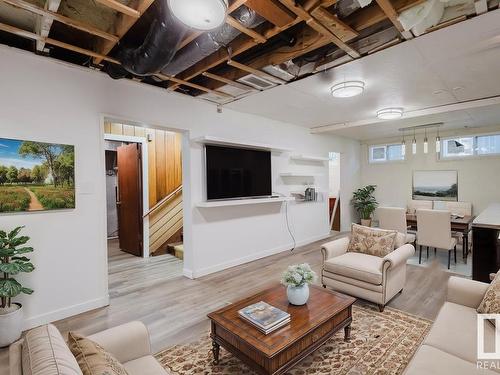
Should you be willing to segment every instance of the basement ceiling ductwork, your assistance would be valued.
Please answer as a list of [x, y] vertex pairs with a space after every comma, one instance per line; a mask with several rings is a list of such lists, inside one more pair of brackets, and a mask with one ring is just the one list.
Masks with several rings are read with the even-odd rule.
[[[199, 37], [192, 43], [180, 50], [171, 63], [167, 65], [162, 69], [162, 73], [166, 75], [176, 75], [190, 67], [221, 48], [224, 48], [240, 34], [240, 31], [234, 28], [226, 23], [218, 29], [212, 32], [206, 33]], [[241, 6], [231, 14], [239, 23], [248, 28], [252, 29], [262, 24], [265, 20], [254, 11], [245, 6]]]
[[140, 77], [147, 77], [159, 72], [172, 60], [176, 52], [186, 33], [187, 28], [174, 18], [169, 9], [166, 1], [156, 1], [154, 4], [154, 17], [148, 32], [144, 40], [143, 44], [136, 48], [132, 48], [124, 46], [117, 52], [117, 59], [121, 62], [121, 66], [109, 65], [106, 70], [111, 77], [117, 79], [126, 77], [130, 74]]

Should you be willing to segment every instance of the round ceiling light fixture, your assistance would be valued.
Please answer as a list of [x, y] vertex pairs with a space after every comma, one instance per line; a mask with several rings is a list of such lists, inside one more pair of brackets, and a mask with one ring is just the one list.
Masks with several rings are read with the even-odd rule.
[[168, 5], [170, 10], [175, 17], [184, 24], [189, 27], [201, 31], [209, 31], [220, 27], [225, 21], [228, 9], [228, 0], [168, 0]]
[[377, 112], [377, 117], [382, 120], [392, 120], [401, 118], [403, 115], [403, 108], [385, 108], [378, 111]]
[[340, 83], [336, 84], [331, 87], [331, 96], [339, 98], [344, 98], [353, 97], [362, 94], [364, 90], [365, 84], [363, 81], [345, 81]]

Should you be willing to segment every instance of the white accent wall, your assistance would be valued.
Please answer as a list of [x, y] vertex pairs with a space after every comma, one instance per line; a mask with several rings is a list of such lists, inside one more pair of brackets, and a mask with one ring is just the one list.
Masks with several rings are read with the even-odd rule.
[[[191, 277], [197, 277], [248, 261], [290, 249], [292, 240], [286, 228], [285, 205], [279, 203], [200, 209], [195, 204], [203, 199], [203, 147], [188, 139], [206, 135], [270, 144], [293, 149], [297, 153], [327, 157], [329, 151], [341, 152], [342, 225], [347, 229], [351, 223], [350, 194], [360, 183], [360, 142], [327, 135], [311, 135], [307, 129], [260, 117], [226, 110], [218, 114], [214, 105], [129, 81], [115, 81], [101, 73], [79, 68], [6, 47], [0, 47], [0, 71], [2, 86], [0, 93], [0, 137], [70, 144], [75, 145], [76, 171], [76, 210], [0, 215], [0, 228], [8, 229], [23, 224], [35, 250], [32, 258], [37, 268], [33, 273], [22, 277], [23, 283], [36, 290], [32, 296], [18, 299], [24, 304], [27, 328], [103, 306], [108, 303], [104, 156], [103, 143], [102, 115], [107, 114], [118, 118], [134, 120], [148, 125], [184, 130], [183, 156], [184, 176], [185, 258], [184, 273]], [[304, 244], [324, 237], [329, 234], [327, 200], [315, 203], [289, 203], [290, 226], [298, 244]], [[278, 174], [285, 171], [306, 171], [320, 175], [311, 183], [321, 191], [328, 192], [328, 164], [291, 162], [288, 154], [272, 154], [274, 190], [286, 194], [306, 181], [285, 181]]]
[[[407, 151], [406, 160], [373, 164], [368, 163], [368, 151], [370, 145], [393, 143], [401, 141], [397, 139], [388, 139], [370, 142], [362, 145], [362, 185], [377, 184], [376, 197], [381, 206], [405, 207], [412, 196], [412, 179], [414, 170], [456, 170], [458, 174], [458, 201], [472, 202], [474, 215], [477, 215], [492, 203], [500, 202], [500, 156], [493, 156], [479, 157], [457, 160], [438, 160], [435, 151], [434, 134], [429, 139], [429, 154], [423, 154], [423, 136], [417, 136], [417, 154], [413, 155], [411, 149], [411, 139], [407, 140]], [[442, 137], [500, 132], [500, 127], [487, 128], [465, 129], [442, 133]]]

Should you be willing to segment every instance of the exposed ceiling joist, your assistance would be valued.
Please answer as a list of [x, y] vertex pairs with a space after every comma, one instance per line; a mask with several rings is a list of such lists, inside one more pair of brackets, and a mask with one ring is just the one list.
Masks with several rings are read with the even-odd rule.
[[[35, 29], [38, 34], [43, 37], [48, 37], [53, 22], [53, 18], [43, 15], [37, 18]], [[56, 13], [60, 6], [61, 0], [45, 0], [45, 9], [52, 12]], [[41, 40], [36, 40], [36, 47], [37, 51], [42, 52], [45, 46], [45, 42]]]
[[203, 86], [179, 79], [175, 77], [162, 74], [159, 73], [154, 76], [166, 81], [170, 81], [193, 88], [200, 90], [205, 92], [214, 94], [223, 98], [231, 98], [231, 99], [235, 98], [234, 96], [220, 91], [209, 89]]
[[[138, 19], [124, 14], [119, 14], [115, 22], [114, 27], [114, 34], [118, 36], [120, 40], [135, 23]], [[152, 4], [155, 0], [133, 0], [129, 6], [137, 10], [139, 14], [143, 14]], [[113, 48], [117, 43], [112, 41], [105, 40], [98, 42], [97, 49], [101, 55], [107, 55]], [[93, 60], [95, 64], [99, 64], [103, 59], [97, 58]]]
[[115, 10], [126, 15], [137, 19], [141, 16], [141, 12], [116, 0], [94, 0], [104, 6], [105, 6]]
[[406, 31], [403, 27], [398, 18], [399, 14], [398, 13], [392, 4], [390, 0], [376, 0], [377, 3], [382, 10], [389, 19], [405, 39], [412, 39], [413, 37], [410, 31]]
[[284, 27], [294, 21], [295, 17], [290, 11], [276, 0], [247, 0], [246, 5], [252, 9], [258, 14], [262, 17], [276, 26], [280, 27]]
[[63, 15], [50, 11], [27, 2], [23, 0], [0, 0], [0, 1], [13, 6], [30, 12], [46, 18], [50, 18], [54, 20], [65, 24], [72, 27], [96, 36], [112, 41], [116, 42], [120, 39], [117, 36], [107, 33], [83, 22], [63, 16]]
[[275, 83], [280, 84], [285, 84], [288, 82], [272, 75], [262, 71], [237, 62], [232, 60], [228, 60], [227, 64], [233, 67], [255, 75]]
[[226, 19], [226, 23], [236, 29], [250, 37], [254, 39], [256, 42], [260, 43], [264, 43], [268, 40], [266, 38], [253, 30], [244, 26], [235, 19], [229, 15], [228, 15]]
[[[121, 63], [117, 60], [101, 54], [50, 38], [41, 36], [35, 33], [20, 29], [19, 28], [2, 23], [0, 23], [0, 30], [6, 32], [28, 39], [36, 41], [42, 41], [45, 43], [85, 55], [90, 57], [99, 58], [102, 60], [110, 62], [119, 65]], [[172, 77], [160, 74], [155, 75], [161, 79], [171, 81], [197, 89], [205, 92], [214, 94], [222, 98], [227, 98], [234, 99], [234, 96], [223, 92], [207, 88], [203, 86]]]
[[344, 42], [336, 35], [330, 30], [317, 20], [305, 9], [293, 0], [280, 0], [281, 3], [286, 6], [300, 18], [307, 23], [307, 25], [314, 29], [319, 33], [329, 39], [332, 43], [336, 45], [341, 49], [354, 58], [359, 58], [361, 55], [356, 51]]
[[[192, 32], [188, 34], [180, 44], [177, 50], [181, 49], [193, 41], [199, 36], [203, 34], [203, 32], [199, 31], [192, 31]], [[248, 0], [234, 0], [228, 8], [228, 14], [230, 14], [241, 6], [245, 4]]]
[[[234, 57], [258, 45], [254, 40], [250, 40], [245, 37], [243, 38], [239, 37], [230, 43], [229, 47], [231, 50], [231, 56], [228, 54], [227, 49], [221, 49], [213, 54], [202, 60], [178, 75], [181, 78], [185, 80], [190, 80], [210, 69], [225, 62], [231, 58], [229, 57]], [[276, 26], [266, 31], [263, 35], [268, 39], [269, 39], [287, 29], [301, 22], [301, 20], [297, 17], [294, 21], [282, 28]], [[304, 6], [304, 9], [310, 9], [317, 5], [317, 0], [307, 0]], [[175, 89], [179, 86], [178, 85], [174, 85], [170, 88]]]
[[260, 91], [255, 88], [251, 86], [243, 84], [239, 82], [233, 81], [221, 76], [207, 72], [204, 72], [202, 75], [206, 77], [223, 83], [237, 88], [246, 91]]
[[321, 6], [319, 6], [312, 11], [311, 14], [313, 16], [327, 28], [344, 42], [348, 41], [355, 38], [355, 37], [360, 36], [358, 32], [340, 20], [326, 9]]
[[[330, 43], [329, 39], [310, 28], [304, 28], [297, 38], [295, 45], [291, 46], [284, 46], [276, 49], [264, 55], [262, 55], [250, 61], [245, 62], [247, 66], [257, 69], [261, 69], [266, 66], [280, 64], [298, 57], [325, 46]], [[357, 32], [360, 32], [387, 18], [380, 8], [376, 4], [360, 12], [356, 13], [349, 17], [343, 22], [347, 24]], [[399, 12], [419, 4], [425, 0], [397, 0], [393, 3]], [[220, 75], [232, 80], [237, 80], [243, 76], [240, 70], [232, 70]], [[206, 86], [215, 89], [221, 86], [216, 82], [208, 82]], [[366, 17], [363, 12], [367, 12], [371, 17]], [[352, 59], [347, 54], [346, 59]], [[356, 24], [356, 28], [352, 27]]]
[[52, 45], [75, 52], [91, 57], [98, 58], [116, 64], [120, 64], [120, 62], [114, 59], [89, 50], [85, 49], [56, 40], [47, 37], [43, 37], [35, 33], [20, 29], [19, 28], [2, 23], [0, 23], [0, 30], [28, 39], [36, 41], [43, 41], [44, 43]]

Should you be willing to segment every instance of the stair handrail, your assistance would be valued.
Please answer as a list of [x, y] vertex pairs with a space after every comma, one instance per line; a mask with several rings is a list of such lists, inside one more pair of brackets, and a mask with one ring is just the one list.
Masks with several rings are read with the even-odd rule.
[[151, 208], [147, 213], [143, 215], [144, 218], [148, 216], [169, 201], [180, 192], [182, 191], [183, 187], [183, 185], [181, 185], [178, 187], [164, 198], [162, 199]]

